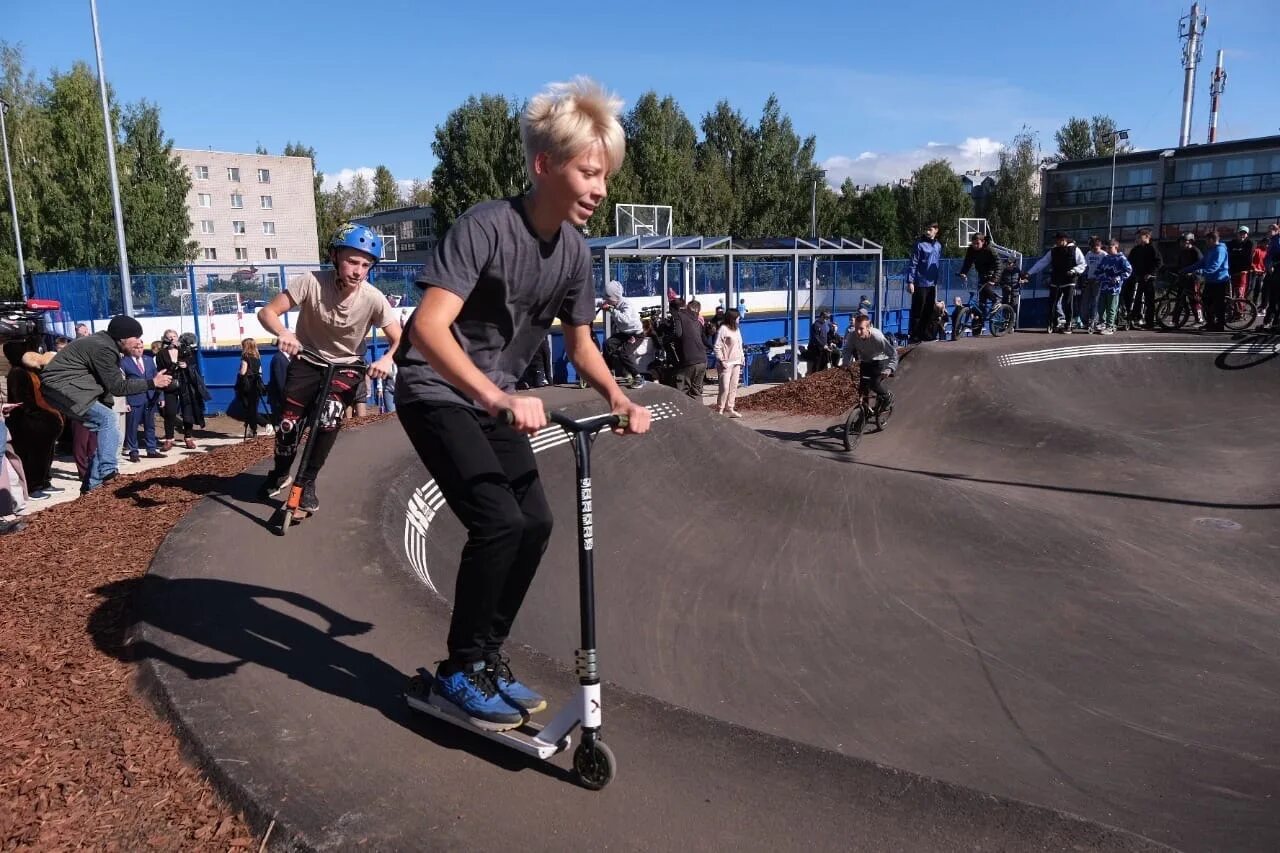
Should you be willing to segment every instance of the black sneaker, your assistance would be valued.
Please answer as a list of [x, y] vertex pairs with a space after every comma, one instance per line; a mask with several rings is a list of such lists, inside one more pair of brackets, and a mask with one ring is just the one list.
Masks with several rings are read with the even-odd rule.
[[310, 513], [316, 512], [319, 508], [319, 503], [315, 488], [315, 480], [310, 481], [306, 481], [302, 483], [302, 496], [298, 505], [299, 510]]
[[266, 500], [278, 497], [283, 490], [290, 484], [291, 478], [286, 474], [279, 474], [272, 472], [266, 476], [265, 480], [260, 486], [257, 493], [259, 499]]

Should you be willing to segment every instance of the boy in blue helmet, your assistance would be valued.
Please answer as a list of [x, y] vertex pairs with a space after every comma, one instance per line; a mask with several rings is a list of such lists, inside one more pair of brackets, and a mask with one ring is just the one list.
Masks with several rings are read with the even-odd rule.
[[[299, 509], [310, 514], [320, 508], [314, 482], [335, 443], [345, 407], [354, 405], [364, 372], [365, 339], [371, 327], [380, 328], [389, 340], [388, 353], [368, 367], [368, 375], [374, 379], [385, 379], [392, 369], [392, 356], [401, 336], [401, 327], [387, 298], [367, 281], [368, 273], [381, 257], [382, 238], [366, 226], [347, 223], [339, 228], [328, 245], [333, 269], [304, 273], [290, 280], [286, 289], [257, 313], [262, 326], [277, 336], [279, 349], [291, 357], [284, 386], [282, 415], [276, 437], [274, 466], [258, 493], [264, 499], [278, 494], [287, 483], [289, 470], [298, 447], [300, 432], [313, 405], [322, 404], [318, 432], [306, 469], [297, 474], [303, 492]], [[320, 389], [327, 367], [298, 354], [305, 348], [339, 365], [321, 403]], [[282, 316], [296, 308], [299, 312], [296, 331], [284, 327]]]

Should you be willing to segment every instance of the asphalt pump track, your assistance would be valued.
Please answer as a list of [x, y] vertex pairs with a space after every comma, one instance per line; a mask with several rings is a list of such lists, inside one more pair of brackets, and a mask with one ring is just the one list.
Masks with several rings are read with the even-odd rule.
[[[1274, 850], [1280, 847], [1280, 375], [1277, 339], [1141, 335], [1113, 338], [1021, 335], [916, 348], [903, 359], [890, 429], [865, 437], [855, 459], [837, 451], [819, 422], [763, 436], [655, 385], [633, 393], [656, 414], [645, 438], [599, 437], [594, 454], [597, 589], [605, 737], [619, 758], [619, 778], [598, 794], [573, 785], [567, 754], [542, 764], [407, 709], [400, 695], [408, 675], [441, 657], [462, 533], [394, 421], [344, 433], [320, 480], [321, 513], [283, 539], [265, 527], [272, 508], [252, 498], [261, 470], [237, 477], [175, 526], [138, 589], [132, 649], [149, 687], [207, 772], [283, 846], [323, 849], [1101, 849]], [[512, 637], [513, 666], [558, 707], [570, 693], [577, 627], [573, 465], [569, 448], [555, 429], [533, 438], [558, 527]], [[581, 417], [602, 410], [593, 393], [551, 388], [546, 404]]]

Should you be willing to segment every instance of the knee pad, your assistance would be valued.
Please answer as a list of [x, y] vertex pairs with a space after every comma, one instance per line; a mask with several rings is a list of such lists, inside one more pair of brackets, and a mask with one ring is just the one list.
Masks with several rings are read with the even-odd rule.
[[329, 396], [323, 402], [319, 418], [319, 429], [324, 432], [334, 432], [338, 430], [345, 407], [341, 399]]
[[276, 455], [293, 455], [297, 448], [300, 433], [298, 417], [283, 417], [276, 432]]

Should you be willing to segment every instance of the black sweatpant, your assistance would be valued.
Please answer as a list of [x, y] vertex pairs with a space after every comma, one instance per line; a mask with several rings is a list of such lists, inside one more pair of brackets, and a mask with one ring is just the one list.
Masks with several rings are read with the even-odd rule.
[[1139, 278], [1135, 278], [1131, 298], [1127, 308], [1131, 323], [1140, 316], [1148, 329], [1154, 325], [1155, 311], [1155, 278], [1145, 275]]
[[1071, 329], [1074, 319], [1074, 302], [1076, 285], [1072, 284], [1049, 284], [1049, 302], [1047, 327], [1051, 329], [1055, 328], [1059, 317], [1065, 316], [1065, 328]]
[[1263, 301], [1266, 306], [1267, 315], [1265, 319], [1270, 328], [1280, 329], [1280, 264], [1270, 271], [1263, 281]]
[[1205, 318], [1205, 329], [1211, 331], [1221, 331], [1225, 330], [1226, 314], [1226, 302], [1228, 286], [1228, 281], [1214, 282], [1204, 281], [1202, 292], [1202, 301]]
[[447, 642], [450, 662], [456, 666], [495, 656], [508, 637], [549, 540], [553, 525], [552, 513], [544, 495], [529, 438], [483, 413], [464, 406], [416, 401], [399, 405], [396, 413], [411, 442], [451, 509], [469, 532], [457, 576], [452, 619]]
[[891, 404], [892, 400], [892, 395], [883, 384], [883, 380], [881, 376], [884, 366], [883, 362], [873, 361], [869, 362], [859, 362], [859, 386], [860, 394], [865, 393], [869, 390], [874, 392], [877, 396], [876, 407], [882, 409]]
[[924, 285], [917, 284], [912, 295], [910, 314], [910, 338], [914, 341], [933, 340], [932, 323], [936, 306], [936, 286]]
[[309, 415], [317, 404], [325, 407], [320, 416], [317, 433], [305, 471], [298, 472], [297, 479], [302, 482], [314, 481], [336, 442], [344, 410], [356, 403], [358, 390], [365, 371], [365, 364], [342, 365], [335, 370], [326, 393], [320, 393], [326, 370], [301, 358], [292, 358], [289, 363], [284, 390], [284, 406], [275, 442], [274, 476], [281, 476], [287, 472], [299, 447], [299, 441]]

